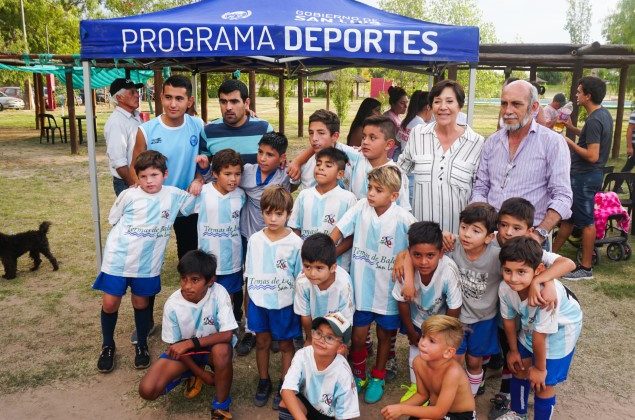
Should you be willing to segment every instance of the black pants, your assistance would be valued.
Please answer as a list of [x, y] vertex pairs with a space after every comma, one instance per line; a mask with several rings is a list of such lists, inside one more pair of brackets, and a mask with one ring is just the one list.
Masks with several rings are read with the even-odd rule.
[[174, 224], [174, 228], [176, 236], [178, 260], [180, 260], [186, 252], [198, 249], [197, 224], [198, 218], [198, 214], [191, 214], [193, 215], [182, 217], [176, 217]]

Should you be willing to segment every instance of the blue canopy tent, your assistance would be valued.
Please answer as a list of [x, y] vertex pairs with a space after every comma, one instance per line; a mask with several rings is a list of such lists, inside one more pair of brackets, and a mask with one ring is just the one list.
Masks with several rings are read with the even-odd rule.
[[[204, 0], [193, 4], [153, 13], [106, 20], [84, 20], [80, 24], [81, 57], [85, 74], [89, 71], [89, 63], [111, 63], [113, 59], [132, 59], [137, 67], [156, 69], [169, 66], [199, 72], [245, 70], [256, 70], [289, 78], [311, 74], [309, 68], [322, 72], [345, 67], [383, 67], [430, 73], [434, 69], [449, 63], [470, 63], [468, 117], [472, 117], [476, 64], [478, 60], [479, 28], [447, 25], [426, 22], [386, 12], [353, 0], [279, 0], [272, 2], [257, 0]], [[93, 214], [98, 265], [102, 260], [94, 142], [95, 134], [89, 124], [88, 140], [90, 173], [93, 190]], [[92, 104], [88, 100], [86, 108], [87, 118], [93, 118]]]

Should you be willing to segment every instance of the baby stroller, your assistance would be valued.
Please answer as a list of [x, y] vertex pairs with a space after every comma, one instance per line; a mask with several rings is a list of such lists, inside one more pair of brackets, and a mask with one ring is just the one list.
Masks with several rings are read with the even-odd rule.
[[[610, 173], [606, 175], [602, 191], [595, 194], [594, 216], [596, 231], [596, 238], [593, 251], [592, 262], [595, 267], [600, 261], [599, 247], [607, 246], [606, 254], [609, 259], [613, 261], [628, 260], [632, 254], [632, 250], [628, 240], [631, 218], [623, 205], [632, 205], [633, 187], [631, 182], [625, 182], [628, 189], [629, 199], [621, 201], [619, 197], [613, 190], [616, 181], [621, 180], [620, 173]], [[579, 263], [581, 259], [581, 231], [575, 227], [569, 239], [569, 243], [578, 248], [577, 257]]]

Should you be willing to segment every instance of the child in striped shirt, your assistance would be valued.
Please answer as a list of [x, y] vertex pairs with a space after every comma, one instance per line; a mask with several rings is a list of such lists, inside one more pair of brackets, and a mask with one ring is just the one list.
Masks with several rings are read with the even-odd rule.
[[354, 311], [352, 287], [350, 276], [336, 262], [336, 248], [332, 239], [324, 233], [317, 233], [307, 237], [302, 246], [301, 253], [303, 270], [296, 280], [294, 300], [294, 312], [300, 316], [302, 327], [305, 333], [305, 346], [311, 344], [311, 336], [312, 320], [330, 313], [339, 312], [352, 324]]
[[166, 157], [156, 151], [150, 150], [140, 153], [133, 164], [137, 176], [139, 187], [127, 189], [119, 195], [109, 214], [109, 221], [113, 226], [106, 242], [101, 270], [93, 285], [93, 289], [103, 291], [101, 316], [102, 336], [102, 349], [97, 365], [99, 372], [106, 373], [112, 371], [114, 367], [115, 346], [114, 335], [121, 300], [130, 286], [132, 294], [132, 302], [138, 339], [135, 349], [135, 359], [134, 364], [137, 369], [147, 368], [150, 363], [147, 340], [151, 319], [151, 309], [148, 305], [149, 298], [159, 293], [161, 288], [160, 273], [172, 227], [178, 214], [188, 215], [194, 212], [195, 197], [176, 187], [162, 185], [168, 175]]
[[286, 224], [293, 205], [293, 200], [289, 192], [281, 185], [267, 187], [262, 194], [260, 201], [265, 228], [255, 233], [250, 237], [247, 247], [245, 270], [249, 300], [247, 310], [247, 321], [249, 329], [256, 333], [256, 360], [260, 379], [254, 399], [254, 404], [260, 408], [266, 404], [272, 391], [272, 382], [269, 375], [269, 358], [272, 339], [279, 341], [279, 347], [282, 358], [281, 363], [280, 382], [271, 407], [277, 410], [280, 400], [279, 390], [294, 353], [293, 338], [301, 336], [299, 317], [293, 312], [293, 297], [295, 280], [302, 267], [300, 252], [302, 241]]
[[198, 223], [198, 239], [199, 249], [215, 255], [218, 259], [216, 283], [222, 285], [231, 296], [233, 304], [233, 312], [237, 322], [241, 322], [243, 301], [242, 242], [240, 232], [240, 213], [247, 199], [244, 192], [239, 186], [242, 172], [243, 164], [240, 154], [231, 149], [223, 149], [213, 156], [211, 170], [214, 181], [204, 185], [197, 201]]
[[[345, 214], [331, 234], [334, 241], [353, 235], [351, 274], [353, 281], [354, 299], [356, 310], [353, 323], [353, 337], [351, 355], [353, 362], [353, 371], [359, 391], [366, 386], [365, 399], [366, 403], [376, 403], [382, 398], [384, 391], [386, 369], [391, 337], [398, 329], [400, 325], [397, 302], [392, 295], [392, 272], [395, 256], [401, 251], [407, 248], [407, 230], [416, 220], [407, 210], [394, 204], [398, 197], [401, 184], [401, 171], [393, 166], [382, 166], [371, 171], [368, 175], [368, 191], [367, 198], [361, 200]], [[372, 322], [377, 322], [378, 349], [375, 364], [369, 381], [366, 376], [366, 360], [368, 352], [365, 345], [365, 340]]]

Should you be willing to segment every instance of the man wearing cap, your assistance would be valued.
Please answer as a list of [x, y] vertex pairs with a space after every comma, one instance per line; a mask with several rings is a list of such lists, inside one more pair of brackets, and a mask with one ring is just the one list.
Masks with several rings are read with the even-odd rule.
[[553, 98], [552, 102], [543, 108], [544, 121], [544, 125], [549, 128], [553, 128], [558, 116], [558, 111], [561, 107], [565, 105], [566, 101], [566, 96], [562, 93], [557, 93]]
[[322, 317], [315, 318], [312, 323], [312, 344], [297, 351], [285, 376], [281, 392], [282, 400], [279, 411], [279, 420], [290, 420], [298, 418], [318, 419], [348, 419], [360, 417], [357, 389], [351, 369], [346, 359], [342, 354], [346, 352], [346, 346], [350, 341], [352, 333], [352, 323], [339, 312], [335, 312]]
[[131, 162], [136, 133], [141, 122], [140, 115], [138, 110], [140, 102], [138, 89], [143, 87], [143, 83], [134, 83], [131, 79], [117, 78], [112, 83], [110, 87], [111, 103], [115, 105], [115, 109], [108, 119], [104, 127], [104, 133], [107, 145], [106, 153], [109, 160], [109, 168], [113, 178], [113, 188], [117, 196], [124, 190], [133, 183], [129, 170]]

